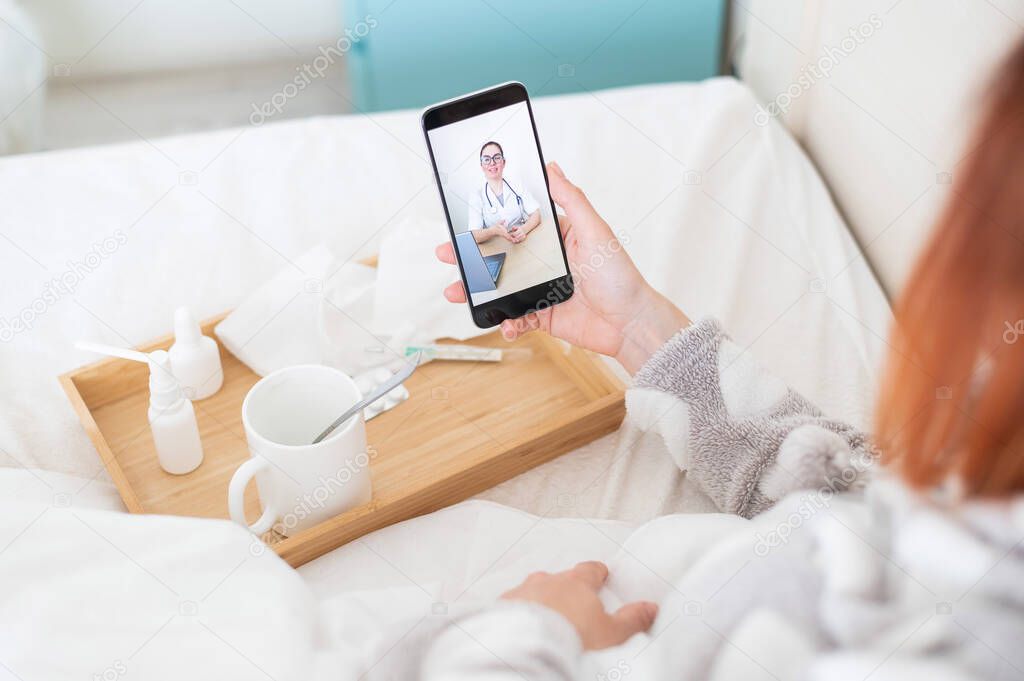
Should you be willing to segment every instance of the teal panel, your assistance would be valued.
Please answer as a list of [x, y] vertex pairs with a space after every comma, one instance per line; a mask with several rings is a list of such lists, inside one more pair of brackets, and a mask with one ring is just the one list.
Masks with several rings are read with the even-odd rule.
[[356, 107], [363, 111], [418, 107], [503, 81], [516, 80], [524, 82], [533, 96], [589, 90], [642, 83], [701, 79], [719, 74], [725, 0], [522, 0], [502, 3], [495, 0], [343, 0], [347, 27], [371, 18], [374, 25], [347, 55]]

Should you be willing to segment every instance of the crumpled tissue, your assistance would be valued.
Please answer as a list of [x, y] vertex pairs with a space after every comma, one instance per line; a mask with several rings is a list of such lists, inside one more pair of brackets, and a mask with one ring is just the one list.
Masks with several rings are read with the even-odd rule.
[[465, 305], [450, 304], [442, 295], [444, 287], [459, 277], [456, 269], [435, 259], [434, 247], [448, 239], [445, 223], [421, 218], [409, 218], [393, 226], [383, 235], [376, 268], [350, 261], [343, 262], [325, 245], [319, 245], [302, 255], [251, 294], [214, 329], [224, 346], [261, 377], [283, 367], [316, 362], [334, 366], [353, 376], [376, 366], [398, 365], [405, 345], [430, 343], [441, 337], [463, 340], [489, 332], [474, 325]]

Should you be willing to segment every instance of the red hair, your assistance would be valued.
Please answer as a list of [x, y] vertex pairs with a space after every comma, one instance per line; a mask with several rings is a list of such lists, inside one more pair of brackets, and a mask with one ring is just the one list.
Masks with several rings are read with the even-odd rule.
[[911, 486], [925, 489], [955, 478], [968, 496], [1001, 497], [1024, 491], [1024, 171], [1024, 46], [1022, 42], [1007, 59], [992, 85], [969, 155], [955, 174], [949, 200], [895, 308], [896, 322], [876, 416], [876, 436], [885, 461]]

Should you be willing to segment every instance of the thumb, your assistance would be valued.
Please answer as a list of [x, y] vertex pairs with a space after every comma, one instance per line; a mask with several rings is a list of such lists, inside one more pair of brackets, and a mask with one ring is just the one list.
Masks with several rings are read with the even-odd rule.
[[619, 643], [624, 642], [637, 633], [648, 631], [653, 624], [658, 612], [658, 606], [652, 602], [639, 601], [622, 606], [611, 616], [615, 633]]
[[583, 224], [598, 216], [583, 191], [568, 180], [556, 162], [547, 163], [549, 183], [549, 189], [551, 197], [565, 212], [571, 224]]

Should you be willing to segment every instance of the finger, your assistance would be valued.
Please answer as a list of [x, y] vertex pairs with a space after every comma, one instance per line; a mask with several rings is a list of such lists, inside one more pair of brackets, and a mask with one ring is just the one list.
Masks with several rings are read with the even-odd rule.
[[603, 563], [599, 561], [586, 561], [577, 564], [570, 572], [594, 591], [598, 591], [603, 586], [607, 579], [609, 574], [607, 566]]
[[548, 333], [550, 333], [552, 315], [553, 313], [553, 308], [549, 307], [538, 312], [532, 313], [528, 316], [530, 322], [534, 329], [538, 329]]
[[559, 226], [563, 239], [567, 238], [571, 230], [571, 223], [566, 215], [557, 216], [557, 222]]
[[520, 334], [512, 320], [505, 320], [501, 323], [500, 327], [502, 335], [505, 340], [510, 342], [516, 340]]
[[509, 319], [501, 322], [501, 327], [504, 338], [509, 341], [513, 341], [532, 330], [528, 326], [522, 319]]
[[596, 212], [582, 191], [568, 180], [557, 164], [553, 162], [548, 164], [549, 173], [549, 189], [551, 197], [565, 212], [570, 223], [581, 223], [582, 219], [589, 217], [597, 217]]
[[550, 327], [550, 308], [537, 312], [530, 312], [517, 320], [516, 321], [523, 333], [527, 333], [538, 329], [547, 331]]
[[656, 603], [639, 601], [627, 604], [618, 609], [612, 616], [614, 636], [615, 640], [608, 643], [608, 645], [614, 645], [624, 642], [636, 634], [648, 631], [655, 621], [658, 611], [658, 607]]
[[[552, 161], [547, 164], [547, 168], [549, 172], [549, 179], [551, 175], [557, 176], [561, 181], [566, 179], [564, 172], [556, 161]], [[561, 216], [556, 216], [562, 233], [563, 238], [567, 235], [571, 228], [571, 222], [565, 214]]]
[[513, 341], [521, 336], [541, 327], [541, 320], [530, 320], [531, 316], [536, 316], [536, 312], [521, 318], [504, 320], [501, 324], [503, 338], [508, 341]]
[[446, 242], [439, 245], [435, 248], [435, 255], [441, 262], [454, 265], [456, 261], [453, 246], [451, 242]]
[[466, 302], [466, 296], [464, 287], [462, 281], [458, 281], [451, 284], [444, 289], [444, 295], [447, 300], [454, 303], [459, 303]]

